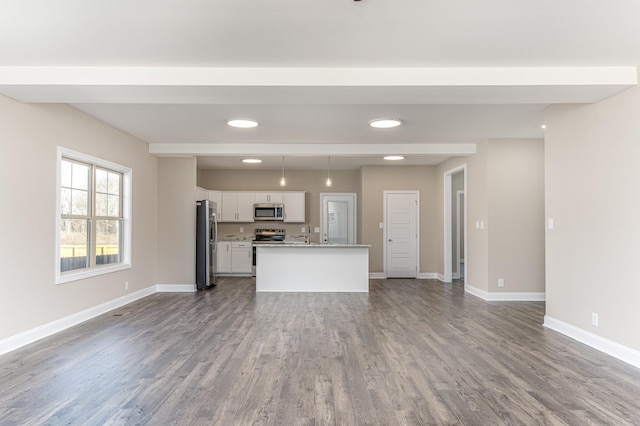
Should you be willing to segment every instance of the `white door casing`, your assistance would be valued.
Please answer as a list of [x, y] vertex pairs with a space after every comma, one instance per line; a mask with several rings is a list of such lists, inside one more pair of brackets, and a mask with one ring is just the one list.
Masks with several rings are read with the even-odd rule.
[[387, 278], [416, 278], [418, 274], [419, 262], [419, 191], [384, 191], [384, 254], [385, 274]]
[[456, 193], [456, 236], [457, 240], [456, 244], [455, 267], [454, 267], [456, 278], [459, 279], [464, 277], [464, 271], [460, 268], [462, 260], [464, 259], [464, 235], [466, 232], [464, 220], [464, 196], [465, 190], [458, 190]]
[[[467, 204], [466, 193], [467, 183], [466, 164], [459, 166], [444, 172], [444, 242], [443, 246], [444, 250], [444, 269], [441, 280], [448, 283], [452, 282], [453, 275], [452, 236], [452, 229], [454, 225], [452, 220], [453, 198], [451, 193], [452, 183], [452, 175], [460, 172], [464, 172], [464, 178], [463, 191], [465, 191], [465, 201], [464, 203], [462, 223], [466, 224], [467, 220]], [[462, 243], [465, 260], [463, 276], [467, 277], [467, 267], [468, 263], [466, 258], [468, 254], [467, 249], [467, 232], [463, 232], [464, 240]], [[466, 286], [467, 278], [465, 278], [465, 288]]]

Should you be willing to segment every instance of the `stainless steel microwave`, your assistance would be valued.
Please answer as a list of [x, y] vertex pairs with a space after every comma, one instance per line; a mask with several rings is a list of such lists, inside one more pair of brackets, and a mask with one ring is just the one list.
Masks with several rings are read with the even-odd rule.
[[254, 221], [283, 221], [284, 215], [284, 204], [260, 203], [258, 204], [254, 204]]

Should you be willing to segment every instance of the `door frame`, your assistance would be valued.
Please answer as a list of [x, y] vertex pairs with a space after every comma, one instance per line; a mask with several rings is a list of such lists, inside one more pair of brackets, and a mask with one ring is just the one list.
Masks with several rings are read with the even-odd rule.
[[[452, 220], [452, 208], [453, 201], [451, 192], [452, 184], [452, 175], [460, 172], [464, 172], [464, 180], [463, 189], [465, 192], [464, 215], [464, 223], [467, 224], [467, 208], [468, 204], [467, 189], [467, 163], [463, 164], [444, 172], [444, 242], [443, 246], [444, 250], [444, 266], [443, 275], [441, 281], [448, 283], [452, 282], [452, 230], [453, 225]], [[464, 268], [465, 284], [469, 281], [467, 270], [468, 261], [467, 238], [468, 233], [465, 228], [464, 239], [465, 264]]]
[[[460, 230], [464, 229], [466, 234], [464, 218], [464, 212], [461, 212], [460, 206], [462, 197], [464, 198], [466, 203], [465, 190], [457, 190], [456, 193], [456, 249], [455, 268], [455, 273], [452, 266], [452, 279], [459, 279], [461, 278], [461, 274], [459, 269], [461, 257], [461, 246], [462, 248], [464, 243], [460, 237]], [[463, 272], [462, 276], [464, 276]]]
[[420, 190], [384, 190], [383, 193], [383, 270], [384, 279], [388, 278], [387, 273], [387, 245], [387, 232], [388, 226], [387, 219], [387, 198], [388, 194], [414, 194], [416, 198], [416, 254], [416, 278], [419, 278], [420, 274]]
[[320, 195], [320, 243], [325, 244], [323, 240], [323, 236], [325, 231], [325, 220], [324, 201], [325, 197], [329, 198], [334, 196], [349, 197], [353, 204], [353, 228], [350, 232], [351, 236], [353, 240], [353, 244], [357, 244], [357, 219], [358, 215], [357, 212], [358, 208], [357, 203], [357, 193], [333, 193], [322, 192]]

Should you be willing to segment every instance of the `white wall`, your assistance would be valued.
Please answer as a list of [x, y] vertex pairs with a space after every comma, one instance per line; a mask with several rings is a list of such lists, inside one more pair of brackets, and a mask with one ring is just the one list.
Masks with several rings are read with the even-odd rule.
[[436, 214], [438, 230], [435, 242], [437, 249], [437, 273], [444, 276], [444, 172], [466, 164], [466, 180], [465, 199], [467, 211], [466, 235], [467, 239], [467, 250], [465, 259], [467, 271], [464, 284], [488, 292], [488, 267], [489, 257], [487, 228], [480, 230], [475, 228], [475, 221], [484, 221], [486, 226], [488, 222], [488, 141], [483, 141], [477, 144], [477, 154], [467, 157], [456, 157], [446, 161], [437, 166], [436, 174], [437, 180], [436, 187], [437, 191], [433, 210]]
[[[487, 229], [489, 233], [489, 258], [488, 283], [490, 292], [523, 293], [543, 293], [545, 289], [544, 263], [545, 259], [544, 200], [544, 141], [540, 139], [502, 139], [490, 141], [488, 170], [489, 186], [489, 213], [490, 223]], [[505, 287], [498, 287], [499, 278], [504, 279]]]
[[[0, 183], [2, 190], [0, 209], [0, 260], [2, 267], [0, 286], [0, 339], [25, 331], [156, 284], [157, 174], [157, 159], [149, 154], [146, 144], [66, 105], [22, 104], [0, 95]], [[133, 168], [133, 216], [132, 269], [58, 285], [54, 284], [55, 274], [56, 168], [56, 149], [58, 145]], [[129, 281], [129, 291], [124, 290], [124, 281]]]
[[[444, 212], [444, 173], [466, 163], [467, 184], [465, 199], [467, 211], [467, 250], [465, 259], [467, 270], [465, 281], [467, 288], [477, 289], [482, 298], [499, 298], [499, 293], [528, 293], [527, 298], [535, 298], [545, 291], [544, 284], [544, 141], [539, 139], [499, 139], [483, 141], [477, 145], [477, 155], [451, 159], [439, 165], [437, 169], [438, 178], [437, 211]], [[444, 276], [444, 259], [443, 236], [438, 241], [438, 273]], [[440, 213], [439, 227], [442, 231], [437, 234], [444, 235], [444, 222]], [[498, 278], [505, 278], [505, 287], [497, 287]], [[476, 229], [476, 222], [484, 222], [484, 229]], [[540, 293], [533, 296], [529, 293]]]
[[[640, 350], [640, 285], [638, 281], [640, 218], [640, 88], [635, 87], [595, 104], [554, 106], [547, 109], [545, 116], [546, 130], [545, 167], [546, 216], [554, 219], [554, 230], [546, 230], [546, 271], [547, 315], [553, 318], [636, 350]], [[592, 313], [599, 313], [599, 327], [591, 325]]]
[[160, 158], [158, 176], [158, 280], [158, 284], [186, 284], [195, 285], [195, 246], [196, 224], [196, 158]]

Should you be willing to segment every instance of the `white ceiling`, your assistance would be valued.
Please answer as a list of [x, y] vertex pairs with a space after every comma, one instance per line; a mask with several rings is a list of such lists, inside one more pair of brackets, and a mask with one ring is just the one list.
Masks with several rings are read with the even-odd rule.
[[[265, 160], [261, 168], [280, 168], [282, 155], [293, 168], [325, 168], [330, 154], [334, 168], [356, 168], [363, 164], [382, 164], [382, 153], [406, 154], [405, 164], [435, 164], [452, 155], [469, 155], [478, 141], [489, 138], [543, 137], [543, 110], [550, 103], [594, 102], [638, 83], [636, 67], [640, 64], [640, 1], [562, 0], [515, 1], [511, 0], [361, 0], [257, 0], [115, 0], [91, 3], [84, 0], [0, 0], [0, 93], [25, 102], [60, 102], [69, 104], [146, 141], [155, 155], [197, 155], [200, 167], [239, 168], [242, 157], [259, 156]], [[366, 125], [372, 118], [400, 117], [405, 124], [397, 129], [373, 130]], [[226, 127], [227, 118], [251, 117], [261, 122], [259, 128], [242, 130]]]

